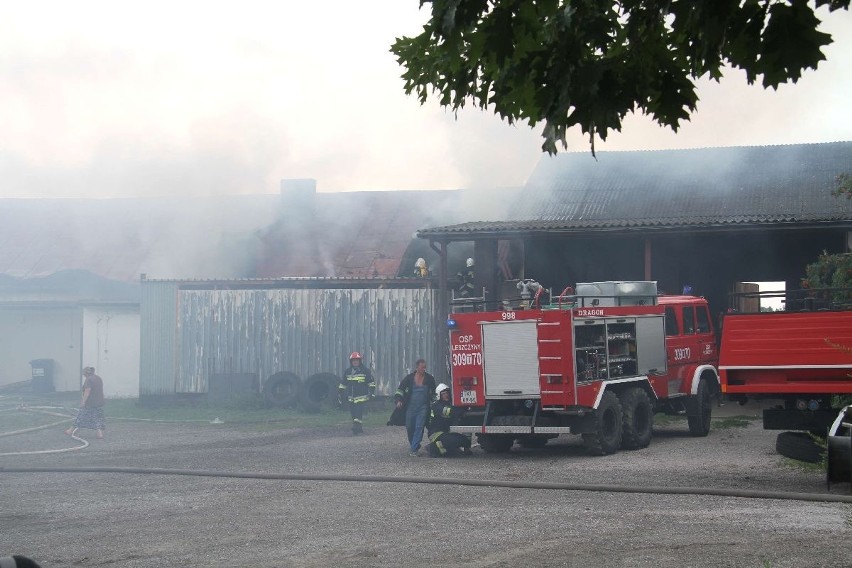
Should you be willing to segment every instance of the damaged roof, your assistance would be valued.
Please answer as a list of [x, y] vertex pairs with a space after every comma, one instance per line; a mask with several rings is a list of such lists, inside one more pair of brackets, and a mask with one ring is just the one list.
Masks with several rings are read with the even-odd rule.
[[425, 238], [470, 238], [509, 234], [677, 229], [741, 228], [785, 224], [805, 225], [846, 224], [852, 220], [852, 200], [831, 195], [840, 174], [852, 173], [852, 142], [769, 146], [710, 148], [682, 150], [615, 152], [598, 152], [596, 159], [586, 152], [543, 157], [530, 177], [508, 219], [443, 226], [421, 230], [418, 235]]
[[398, 274], [400, 265], [418, 229], [443, 221], [462, 220], [453, 212], [461, 197], [458, 191], [367, 191], [339, 193], [316, 193], [311, 203], [299, 203], [284, 210], [276, 222], [262, 232], [261, 249], [255, 277], [272, 278], [285, 276], [334, 277], [393, 277]]
[[377, 191], [326, 193], [312, 192], [306, 199], [292, 200], [285, 194], [97, 199], [0, 199], [0, 276], [29, 280], [82, 271], [116, 282], [138, 282], [142, 273], [153, 279], [222, 279], [294, 277], [395, 278], [412, 242], [420, 244], [415, 231], [428, 226], [469, 220], [471, 194], [462, 191], [430, 191]]

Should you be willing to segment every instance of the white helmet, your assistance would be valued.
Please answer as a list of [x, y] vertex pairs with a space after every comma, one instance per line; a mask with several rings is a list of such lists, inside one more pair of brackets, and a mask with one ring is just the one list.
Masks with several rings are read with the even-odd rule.
[[474, 266], [474, 262], [473, 258], [467, 258], [466, 263], [466, 267], [468, 267], [469, 268]]
[[443, 391], [451, 389], [450, 388], [450, 387], [444, 383], [439, 383], [441, 384], [438, 384], [435, 391], [436, 395], [440, 395]]
[[418, 258], [415, 263], [415, 267], [420, 268], [421, 268], [425, 267], [426, 263], [424, 258]]

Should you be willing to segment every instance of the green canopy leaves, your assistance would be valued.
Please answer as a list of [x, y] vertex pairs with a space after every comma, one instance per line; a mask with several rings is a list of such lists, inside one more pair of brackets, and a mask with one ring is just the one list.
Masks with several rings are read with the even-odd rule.
[[544, 121], [542, 149], [556, 154], [558, 142], [564, 147], [567, 128], [577, 125], [589, 136], [593, 154], [595, 135], [605, 140], [609, 131], [619, 130], [627, 112], [642, 111], [675, 131], [697, 106], [695, 81], [705, 75], [718, 80], [725, 64], [745, 70], [750, 84], [760, 79], [764, 88], [799, 79], [804, 69], [815, 68], [824, 57], [821, 48], [831, 43], [830, 35], [820, 32], [813, 7], [828, 6], [830, 10], [848, 9], [850, 0], [627, 0], [619, 2], [600, 0], [421, 0], [421, 6], [431, 4], [432, 17], [419, 36], [397, 38], [391, 49], [404, 69], [405, 92], [425, 102], [429, 96], [438, 96], [441, 105], [456, 110], [468, 103], [492, 110], [508, 122], [525, 121], [533, 126]]

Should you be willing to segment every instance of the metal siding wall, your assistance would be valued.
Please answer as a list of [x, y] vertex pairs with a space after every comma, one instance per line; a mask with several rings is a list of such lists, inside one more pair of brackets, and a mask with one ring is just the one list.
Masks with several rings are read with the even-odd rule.
[[420, 289], [274, 289], [270, 290], [188, 290], [179, 292], [179, 343], [182, 347], [178, 355], [177, 392], [206, 393], [211, 373], [257, 373], [261, 382], [278, 371], [290, 371], [304, 379], [317, 372], [328, 372], [339, 376], [347, 364], [350, 351], [360, 351], [375, 374], [380, 394], [392, 394], [403, 375], [412, 368], [415, 360], [421, 356], [435, 367], [433, 309], [434, 291]]
[[171, 394], [175, 394], [175, 371], [177, 308], [177, 282], [151, 282], [143, 281], [141, 288], [140, 327], [140, 367], [139, 392], [140, 396]]

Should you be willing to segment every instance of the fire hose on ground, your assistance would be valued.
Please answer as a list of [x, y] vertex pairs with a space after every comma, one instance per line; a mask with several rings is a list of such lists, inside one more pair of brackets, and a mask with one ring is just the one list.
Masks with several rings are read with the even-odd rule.
[[[0, 432], [0, 438], [32, 432], [46, 429], [70, 422], [75, 418], [67, 413], [75, 411], [66, 407], [48, 406], [39, 406], [33, 407], [17, 405], [17, 406], [0, 409], [0, 411], [7, 411], [11, 410], [63, 417], [63, 420], [37, 426], [9, 432]], [[75, 434], [69, 436], [81, 444], [67, 448], [0, 453], [0, 457], [5, 456], [12, 456], [42, 454], [61, 453], [80, 450], [89, 446], [89, 442]], [[160, 423], [198, 423], [221, 424], [225, 423], [217, 418], [213, 420], [161, 420], [138, 418], [118, 418], [116, 420], [153, 422]], [[52, 412], [46, 409], [55, 409], [64, 410], [65, 413]]]
[[[374, 483], [405, 483], [452, 486], [485, 487], [497, 487], [519, 489], [572, 491], [666, 495], [699, 495], [742, 498], [787, 500], [811, 502], [852, 503], [852, 495], [818, 494], [812, 493], [711, 488], [615, 485], [611, 484], [579, 484], [555, 482], [535, 482], [458, 478], [442, 478], [407, 476], [321, 474], [298, 474], [182, 469], [131, 467], [91, 466], [83, 467], [12, 467], [0, 466], [0, 473], [87, 473], [138, 474], [269, 480]], [[67, 417], [54, 423], [12, 432], [2, 433], [0, 437], [14, 435], [47, 428], [71, 421], [67, 415], [34, 409], [29, 410], [41, 413]], [[64, 449], [6, 453], [0, 456], [57, 453], [82, 449], [90, 445], [85, 439], [71, 435], [84, 445]]]
[[811, 502], [852, 503], [852, 495], [817, 494], [792, 492], [707, 488], [614, 485], [606, 484], [576, 484], [553, 482], [526, 482], [520, 481], [404, 476], [328, 474], [301, 474], [225, 471], [181, 469], [97, 466], [73, 467], [12, 467], [0, 466], [0, 474], [19, 473], [86, 473], [141, 474], [266, 480], [342, 482], [369, 483], [404, 483], [451, 486], [482, 487], [496, 487], [520, 489], [574, 491], [668, 495], [699, 495], [759, 499], [791, 500]]
[[[62, 417], [65, 419], [47, 424], [13, 431], [0, 433], [0, 438], [32, 432], [50, 428], [73, 421], [73, 417], [67, 415], [49, 411], [38, 408], [27, 408], [21, 407], [16, 410]], [[61, 453], [80, 450], [89, 446], [89, 441], [72, 434], [70, 437], [80, 443], [80, 445], [64, 448], [45, 450], [33, 450], [29, 451], [0, 453], [0, 456], [29, 455], [44, 454]], [[60, 407], [49, 407], [52, 408], [62, 408]]]

